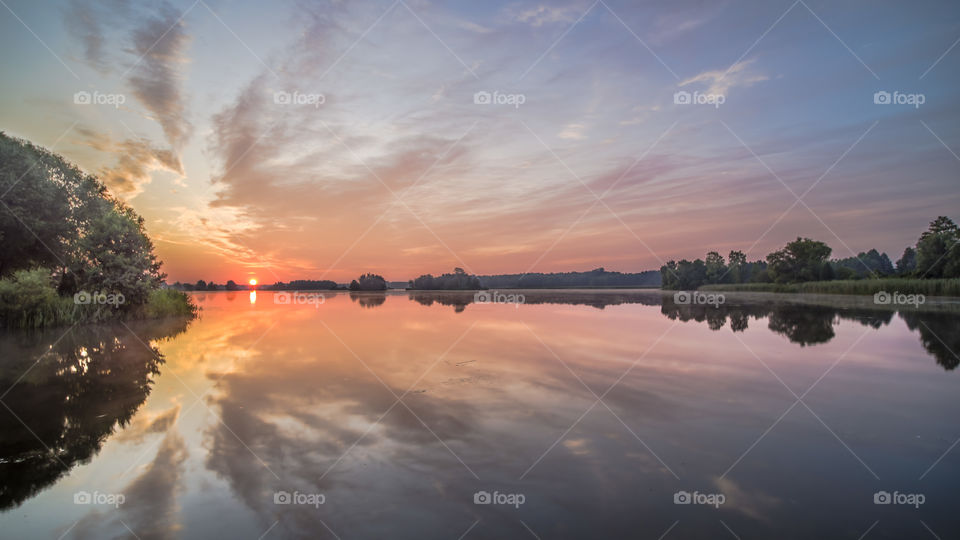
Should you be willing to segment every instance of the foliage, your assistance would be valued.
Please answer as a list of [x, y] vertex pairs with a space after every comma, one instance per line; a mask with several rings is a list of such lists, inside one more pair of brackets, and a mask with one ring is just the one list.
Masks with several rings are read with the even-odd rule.
[[946, 216], [940, 216], [929, 224], [928, 230], [922, 233], [917, 243], [916, 250], [916, 273], [918, 277], [941, 278], [949, 278], [960, 277], [960, 250], [957, 246], [960, 241], [960, 230], [956, 224]]
[[809, 282], [792, 284], [772, 283], [761, 283], [706, 285], [700, 288], [705, 291], [733, 291], [832, 294], [868, 295], [883, 291], [890, 293], [913, 294], [922, 294], [928, 296], [960, 296], [960, 279], [919, 279], [888, 278], [882, 279], [842, 280]]
[[168, 288], [151, 291], [147, 302], [143, 309], [143, 315], [147, 318], [176, 317], [187, 317], [192, 318], [198, 315], [199, 309], [190, 299], [188, 295], [180, 291]]
[[71, 299], [60, 298], [57, 293], [48, 270], [38, 269], [36, 270], [17, 270], [13, 275], [0, 280], [0, 318], [6, 327], [34, 329], [64, 323], [70, 319], [71, 309], [74, 305]]
[[717, 252], [711, 252], [707, 254], [706, 261], [697, 259], [692, 262], [685, 259], [678, 262], [668, 261], [661, 269], [662, 289], [685, 290], [695, 289], [706, 284], [733, 283], [743, 283], [751, 281], [769, 281], [766, 262], [761, 261], [747, 262], [745, 254], [739, 251], [731, 251], [729, 255], [730, 265], [726, 265], [722, 256]]
[[896, 263], [896, 270], [898, 274], [903, 275], [909, 274], [915, 270], [917, 265], [916, 254], [916, 250], [911, 247], [906, 247], [901, 258]]
[[[939, 216], [920, 237], [915, 248], [907, 247], [895, 266], [886, 254], [873, 249], [848, 258], [828, 260], [832, 248], [822, 242], [800, 237], [766, 257], [766, 262], [747, 263], [744, 253], [737, 251], [730, 251], [727, 265], [719, 252], [709, 252], [704, 260], [668, 262], [661, 267], [662, 288], [691, 290], [703, 287], [713, 290], [741, 290], [779, 292], [800, 292], [844, 294], [872, 294], [881, 290], [934, 295], [960, 295], [950, 279], [960, 278], [960, 229], [948, 217]], [[901, 279], [885, 279], [896, 276]]]
[[441, 276], [435, 277], [429, 274], [423, 275], [409, 282], [410, 289], [427, 290], [477, 290], [482, 288], [479, 278], [477, 276], [468, 274], [461, 268], [455, 268], [453, 273], [442, 274]]
[[813, 281], [818, 279], [822, 267], [826, 262], [832, 250], [823, 242], [798, 237], [795, 241], [789, 243], [783, 248], [766, 256], [770, 273], [773, 280], [778, 283], [787, 283]]
[[[53, 153], [24, 141], [0, 133], [0, 189], [5, 193], [0, 218], [0, 274], [2, 284], [2, 325], [34, 328], [59, 324], [141, 316], [152, 295], [160, 286], [165, 276], [160, 271], [161, 264], [145, 231], [144, 220], [126, 204], [110, 196], [104, 184]], [[111, 295], [124, 300], [110, 304], [74, 302], [73, 294], [86, 295]]]
[[846, 275], [853, 277], [876, 277], [889, 276], [894, 274], [895, 270], [893, 265], [886, 253], [879, 253], [876, 249], [872, 249], [867, 252], [861, 252], [855, 257], [846, 258], [833, 261], [833, 266], [845, 267], [853, 272], [842, 272]]
[[371, 273], [365, 273], [357, 279], [352, 281], [349, 288], [354, 291], [368, 291], [387, 290], [387, 285], [385, 279], [379, 275]]
[[584, 272], [538, 273], [488, 275], [479, 276], [482, 288], [569, 288], [580, 287], [584, 288], [649, 287], [660, 287], [660, 274], [655, 271], [648, 271], [637, 273], [624, 273], [612, 271], [606, 271], [603, 267]]

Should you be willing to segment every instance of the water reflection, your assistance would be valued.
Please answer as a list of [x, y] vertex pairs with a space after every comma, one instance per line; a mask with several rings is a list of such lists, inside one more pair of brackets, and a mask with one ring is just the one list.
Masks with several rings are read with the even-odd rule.
[[[956, 429], [957, 381], [927, 360], [930, 353], [948, 370], [957, 338], [957, 315], [947, 307], [899, 313], [854, 302], [806, 305], [783, 298], [730, 297], [721, 307], [680, 305], [658, 291], [526, 291], [523, 307], [475, 303], [473, 292], [330, 293], [321, 306], [273, 302], [270, 291], [260, 291], [259, 303], [247, 304], [244, 293], [218, 292], [196, 294], [205, 315], [189, 328], [135, 330], [147, 339], [180, 334], [161, 345], [168, 361], [122, 332], [103, 331], [57, 344], [53, 362], [43, 361], [4, 399], [65, 462], [62, 466], [10, 415], [2, 421], [0, 466], [5, 509], [56, 483], [47, 492], [0, 516], [0, 530], [25, 538], [24, 517], [50, 516], [52, 536], [115, 537], [172, 537], [333, 538], [457, 538], [476, 524], [465, 538], [531, 537], [528, 527], [540, 538], [657, 538], [679, 521], [668, 537], [724, 537], [727, 525], [742, 538], [858, 537], [877, 519], [876, 537], [912, 537], [921, 518], [944, 538], [957, 536], [950, 505], [960, 461], [949, 453], [919, 485], [911, 484], [956, 441]], [[81, 508], [82, 516], [60, 515], [78, 485], [96, 486], [97, 474], [112, 478], [130, 503], [117, 510]], [[1, 371], [4, 391], [59, 335], [33, 342], [22, 336], [0, 341], [4, 359], [19, 358]], [[885, 513], [872, 504], [872, 492], [884, 488], [927, 493], [928, 504], [908, 515]], [[758, 353], [798, 394], [818, 380], [820, 385], [804, 399], [830, 430], [799, 405], [784, 414], [794, 399], [736, 338]], [[673, 504], [677, 490], [725, 493], [728, 502], [718, 509]], [[474, 492], [524, 493], [522, 508], [473, 504]], [[275, 504], [276, 491], [325, 494], [324, 505]], [[821, 375], [854, 344], [857, 348], [820, 382]], [[862, 459], [885, 480], [881, 485], [856, 459]], [[117, 475], [139, 465], [135, 482]]]
[[169, 320], [150, 323], [130, 323], [128, 329], [122, 326], [78, 326], [67, 332], [62, 328], [45, 332], [5, 334], [0, 339], [0, 385], [5, 393], [1, 399], [7, 409], [0, 415], [0, 510], [16, 506], [51, 485], [76, 465], [90, 460], [113, 433], [128, 424], [147, 396], [164, 360], [158, 349], [145, 343], [178, 335], [187, 328], [187, 320]]
[[[550, 304], [585, 305], [600, 309], [621, 304], [661, 305], [661, 314], [673, 320], [705, 322], [711, 330], [720, 330], [729, 324], [732, 331], [741, 332], [748, 328], [750, 320], [767, 319], [767, 328], [801, 347], [828, 343], [836, 336], [835, 329], [840, 320], [854, 321], [871, 328], [878, 329], [890, 323], [896, 315], [903, 319], [909, 328], [918, 332], [923, 346], [945, 370], [953, 370], [960, 364], [960, 358], [954, 351], [960, 350], [960, 334], [957, 330], [957, 322], [960, 317], [960, 305], [948, 304], [918, 309], [912, 306], [900, 307], [870, 304], [870, 299], [856, 298], [821, 297], [811, 302], [798, 302], [787, 296], [726, 294], [726, 302], [717, 306], [705, 305], [677, 304], [671, 293], [644, 291], [592, 291], [524, 290], [525, 305]], [[476, 301], [474, 293], [469, 291], [408, 291], [409, 299], [427, 307], [435, 304], [454, 307], [459, 314]]]
[[387, 296], [386, 292], [377, 292], [373, 291], [365, 292], [358, 292], [352, 291], [348, 294], [351, 300], [358, 303], [362, 308], [374, 308], [384, 304]]

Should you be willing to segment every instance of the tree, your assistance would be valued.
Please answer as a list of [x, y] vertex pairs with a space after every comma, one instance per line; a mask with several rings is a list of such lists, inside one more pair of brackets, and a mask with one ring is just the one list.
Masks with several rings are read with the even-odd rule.
[[81, 194], [92, 186], [87, 177], [78, 169], [53, 153], [20, 139], [12, 138], [0, 132], [0, 188], [6, 208], [0, 209], [0, 277], [9, 275], [18, 270], [40, 267], [61, 268], [67, 263], [71, 244], [75, 242], [79, 234], [73, 207], [90, 197]]
[[[477, 276], [468, 274], [461, 268], [455, 268], [454, 273], [442, 274], [441, 276], [435, 277], [430, 274], [422, 275], [414, 280], [410, 281], [410, 287], [414, 289], [427, 290], [476, 290], [482, 288], [479, 278]], [[521, 282], [525, 278], [521, 278]]]
[[943, 278], [960, 277], [960, 249], [957, 249], [957, 244], [960, 239], [960, 230], [952, 220], [945, 216], [940, 216], [929, 224], [928, 230], [923, 233], [917, 242], [916, 251], [916, 270], [919, 277], [936, 278]]
[[203, 291], [207, 289], [207, 285], [205, 281], [201, 279], [197, 281], [195, 285], [195, 289], [199, 291]]
[[767, 255], [768, 268], [774, 281], [782, 283], [813, 281], [818, 279], [821, 267], [832, 251], [825, 243], [807, 238], [798, 238], [794, 241], [789, 243], [782, 249]]
[[748, 262], [746, 256], [742, 251], [730, 251], [728, 257], [729, 267], [729, 276], [728, 281], [735, 283], [742, 283], [746, 282], [749, 276], [745, 276]]
[[[365, 291], [372, 290], [387, 290], [387, 285], [385, 279], [379, 275], [371, 273], [365, 273], [351, 283], [351, 290], [361, 290]], [[354, 282], [357, 282], [357, 288], [354, 288]]]
[[235, 291], [239, 290], [239, 286], [232, 280], [228, 280], [225, 286], [225, 290], [230, 291]]
[[725, 279], [727, 272], [727, 267], [723, 257], [716, 251], [707, 252], [705, 263], [705, 276], [706, 282], [712, 284], [721, 283], [721, 279]]
[[819, 281], [830, 281], [835, 279], [835, 274], [833, 270], [833, 265], [829, 261], [825, 261], [821, 267], [818, 277]]
[[898, 274], [903, 275], [909, 274], [915, 270], [917, 265], [916, 251], [911, 247], [906, 247], [901, 258], [896, 263], [896, 270]]

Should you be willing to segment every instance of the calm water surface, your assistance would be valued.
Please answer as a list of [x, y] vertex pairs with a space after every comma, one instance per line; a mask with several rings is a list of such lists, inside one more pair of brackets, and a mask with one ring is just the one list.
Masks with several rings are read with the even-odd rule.
[[822, 306], [762, 295], [731, 296], [720, 307], [679, 305], [659, 292], [527, 292], [522, 305], [473, 303], [473, 293], [327, 294], [322, 302], [275, 303], [274, 293], [195, 293], [203, 312], [200, 320], [62, 329], [36, 334], [7, 334], [0, 337], [0, 532], [3, 538], [837, 538], [960, 538], [960, 448], [954, 448], [960, 435], [960, 316], [956, 305], [882, 310], [863, 298]]

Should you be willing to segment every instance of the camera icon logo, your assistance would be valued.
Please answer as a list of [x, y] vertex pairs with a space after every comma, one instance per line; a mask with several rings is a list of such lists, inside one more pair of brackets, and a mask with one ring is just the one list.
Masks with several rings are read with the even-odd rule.
[[85, 291], [80, 291], [74, 294], [74, 303], [79, 305], [80, 304], [90, 304], [92, 300], [92, 296], [89, 292]]
[[674, 303], [684, 305], [690, 305], [692, 297], [690, 292], [685, 291], [680, 291], [674, 294]]
[[490, 93], [486, 91], [479, 91], [474, 94], [473, 98], [474, 104], [483, 105], [490, 104], [492, 101], [492, 97]]
[[885, 491], [879, 491], [874, 494], [873, 500], [874, 498], [874, 504], [891, 504], [892, 500], [890, 493]]
[[691, 504], [692, 500], [691, 493], [684, 491], [679, 491], [674, 494], [673, 498], [674, 500], [674, 504]]
[[484, 505], [491, 504], [492, 500], [491, 493], [484, 491], [479, 491], [474, 494], [474, 504], [480, 504]]
[[90, 493], [85, 491], [80, 491], [75, 493], [73, 497], [74, 504], [83, 505], [87, 505], [92, 503], [92, 497]]
[[478, 291], [474, 296], [474, 302], [479, 303], [490, 303], [492, 300], [490, 293], [486, 291]]
[[675, 93], [673, 97], [674, 104], [681, 105], [691, 104], [692, 98], [690, 92], [684, 91], [682, 90]]
[[88, 105], [92, 103], [92, 97], [90, 93], [86, 91], [78, 91], [73, 96], [73, 100], [75, 104], [82, 105]]
[[281, 105], [289, 105], [292, 101], [292, 97], [290, 93], [285, 91], [274, 91], [274, 103]]
[[285, 491], [278, 491], [274, 493], [274, 504], [280, 504], [284, 505], [291, 504], [292, 499], [290, 493]]
[[282, 291], [274, 294], [273, 299], [274, 297], [274, 303], [277, 304], [287, 305], [291, 303], [292, 297], [291, 292]]
[[891, 93], [884, 91], [876, 91], [873, 98], [875, 104], [891, 104]]
[[889, 305], [892, 301], [892, 295], [885, 291], [881, 291], [874, 294], [874, 303], [881, 305]]

